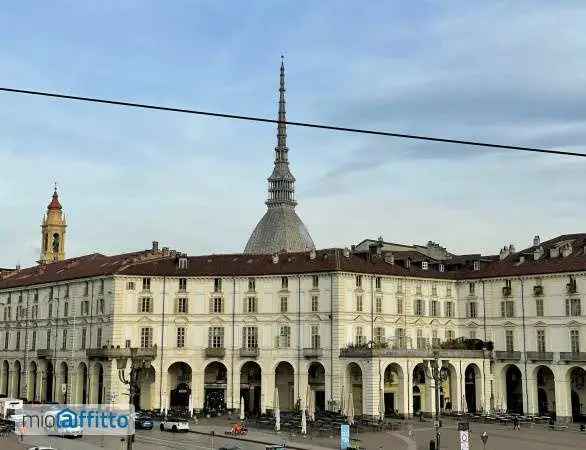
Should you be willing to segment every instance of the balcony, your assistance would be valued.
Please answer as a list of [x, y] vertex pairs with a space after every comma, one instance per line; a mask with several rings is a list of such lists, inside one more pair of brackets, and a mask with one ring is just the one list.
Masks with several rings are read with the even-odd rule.
[[109, 360], [120, 358], [145, 358], [154, 359], [157, 354], [157, 345], [151, 347], [143, 348], [121, 347], [105, 346], [101, 348], [94, 348], [86, 349], [86, 356], [88, 359]]
[[578, 293], [577, 292], [577, 285], [575, 280], [570, 282], [566, 284], [567, 293], [572, 294]]
[[543, 287], [544, 286], [538, 285], [537, 285], [533, 287], [533, 290], [534, 296], [542, 296], [544, 292]]
[[305, 358], [317, 358], [322, 357], [324, 352], [322, 348], [304, 348], [303, 350], [303, 354]]
[[[378, 348], [356, 347], [340, 348], [340, 358], [375, 358], [382, 357], [405, 358], [434, 358], [434, 351], [431, 349], [418, 349], [396, 348]], [[489, 357], [490, 353], [482, 350], [454, 349], [437, 349], [440, 358], [476, 358], [480, 359], [484, 357]]]
[[497, 360], [506, 361], [519, 361], [521, 358], [521, 352], [519, 351], [495, 351], [495, 355]]
[[252, 347], [250, 348], [240, 348], [239, 350], [239, 354], [241, 358], [257, 358], [259, 354], [259, 348], [257, 347]]
[[560, 361], [571, 362], [586, 362], [586, 352], [560, 352]]
[[53, 357], [53, 356], [55, 352], [53, 349], [37, 349], [36, 351], [38, 360], [39, 359], [47, 359]]
[[208, 358], [224, 358], [225, 354], [225, 348], [223, 347], [209, 347], [205, 349], [205, 357]]
[[528, 351], [526, 354], [526, 359], [530, 361], [552, 362], [553, 360], [553, 352], [546, 352]]

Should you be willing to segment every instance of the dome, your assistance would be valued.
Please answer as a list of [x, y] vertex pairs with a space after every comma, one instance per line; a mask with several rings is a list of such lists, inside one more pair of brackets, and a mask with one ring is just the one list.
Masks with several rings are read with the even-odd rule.
[[245, 247], [244, 253], [249, 254], [273, 254], [281, 251], [294, 252], [302, 252], [314, 250], [315, 246], [305, 226], [297, 214], [292, 206], [286, 205], [269, 207], [264, 215], [255, 228]]

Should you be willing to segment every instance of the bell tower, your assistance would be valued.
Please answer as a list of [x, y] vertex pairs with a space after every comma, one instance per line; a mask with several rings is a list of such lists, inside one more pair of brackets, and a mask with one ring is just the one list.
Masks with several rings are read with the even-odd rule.
[[56, 183], [51, 202], [48, 206], [42, 222], [41, 251], [39, 263], [48, 263], [56, 261], [60, 261], [65, 259], [65, 234], [67, 225], [58, 196]]

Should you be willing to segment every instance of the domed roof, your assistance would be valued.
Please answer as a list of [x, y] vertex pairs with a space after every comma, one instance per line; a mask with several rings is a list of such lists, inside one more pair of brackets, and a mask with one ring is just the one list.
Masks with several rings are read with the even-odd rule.
[[265, 214], [255, 228], [245, 247], [244, 253], [249, 254], [273, 254], [281, 251], [294, 252], [302, 252], [314, 250], [315, 246], [313, 241], [308, 231], [303, 223], [296, 213], [293, 207], [288, 205], [277, 206], [269, 207]]

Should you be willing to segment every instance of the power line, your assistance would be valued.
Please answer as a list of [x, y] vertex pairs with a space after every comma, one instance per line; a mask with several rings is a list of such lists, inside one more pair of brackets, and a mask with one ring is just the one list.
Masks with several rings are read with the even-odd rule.
[[[564, 156], [586, 157], [586, 154], [582, 153], [540, 148], [488, 143], [484, 142], [406, 134], [364, 129], [344, 127], [314, 123], [291, 121], [284, 121], [286, 125], [354, 133], [436, 142], [500, 149], [549, 154]], [[258, 117], [180, 108], [162, 106], [105, 99], [68, 95], [56, 93], [0, 87], [0, 91], [68, 100], [72, 100], [119, 106], [199, 115], [267, 123], [278, 124], [279, 120]]]

